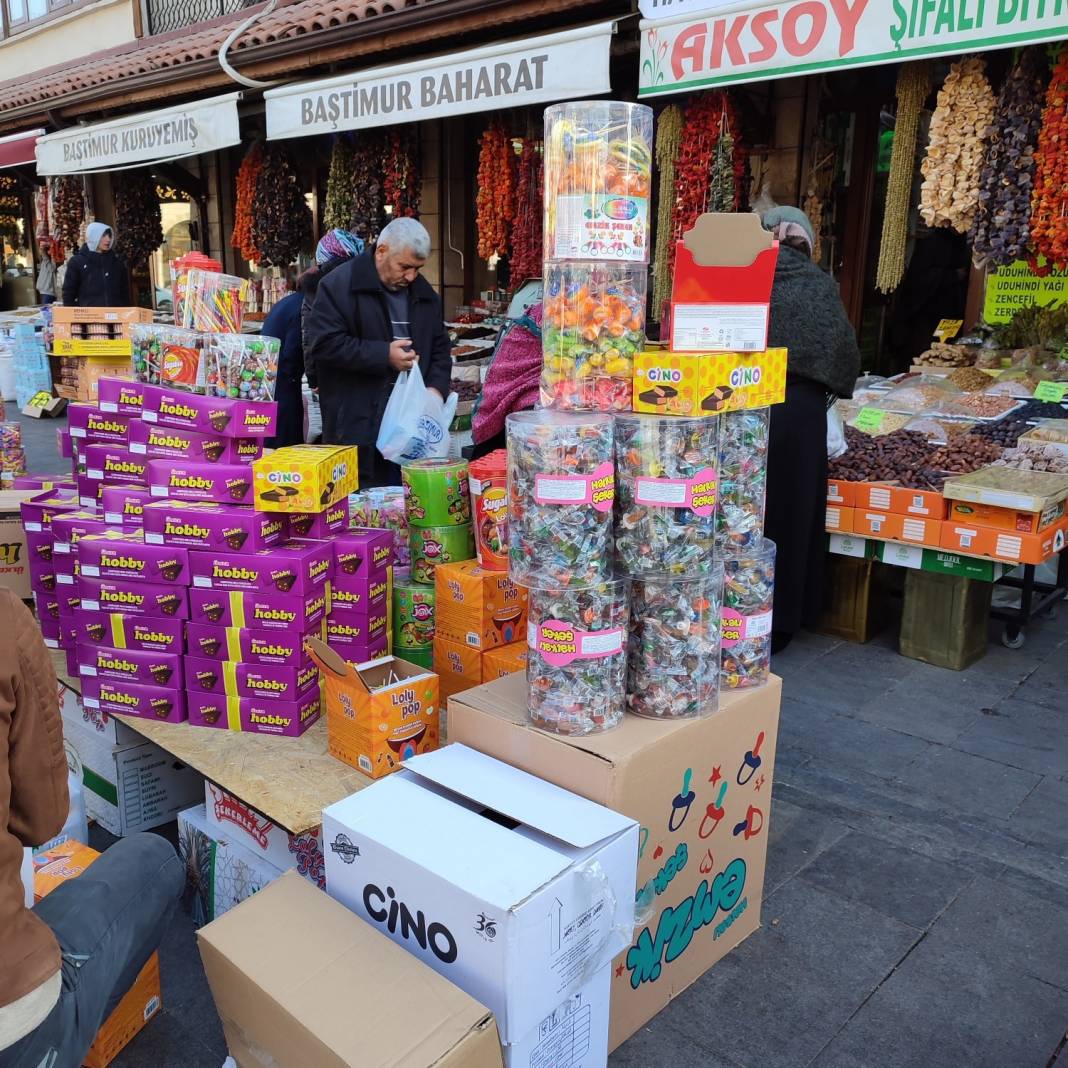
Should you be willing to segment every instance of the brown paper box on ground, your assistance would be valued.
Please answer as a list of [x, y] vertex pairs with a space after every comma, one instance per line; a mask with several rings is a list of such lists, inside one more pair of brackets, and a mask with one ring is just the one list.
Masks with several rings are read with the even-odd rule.
[[465, 744], [639, 821], [638, 919], [631, 948], [613, 961], [610, 1048], [615, 1049], [760, 925], [782, 680], [774, 676], [765, 688], [721, 694], [719, 713], [704, 719], [664, 722], [626, 716], [619, 729], [575, 739], [550, 734], [528, 726], [526, 681], [522, 674], [511, 674], [448, 699], [449, 741]]
[[0, 492], [0, 585], [9, 588], [20, 599], [29, 599], [31, 595], [29, 564], [27, 558], [26, 534], [20, 515], [20, 503], [37, 494], [37, 490], [9, 490]]
[[197, 933], [200, 951], [231, 1054], [242, 1068], [502, 1068], [502, 1056], [495, 1022], [490, 1011], [295, 873], [290, 871]]

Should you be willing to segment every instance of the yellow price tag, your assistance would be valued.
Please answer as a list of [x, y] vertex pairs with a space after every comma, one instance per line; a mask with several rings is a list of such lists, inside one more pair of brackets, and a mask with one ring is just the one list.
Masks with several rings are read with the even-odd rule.
[[963, 327], [963, 320], [947, 319], [942, 319], [939, 322], [934, 333], [936, 338], [942, 343], [946, 343], [957, 335]]

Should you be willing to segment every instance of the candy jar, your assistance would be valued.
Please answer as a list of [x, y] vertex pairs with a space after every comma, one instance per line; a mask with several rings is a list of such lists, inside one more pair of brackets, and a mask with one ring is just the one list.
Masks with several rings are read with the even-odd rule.
[[272, 401], [274, 397], [280, 349], [280, 340], [267, 336], [216, 333], [208, 336], [204, 362], [204, 378], [205, 392], [210, 396], [257, 401]]
[[409, 525], [413, 527], [430, 527], [468, 524], [471, 519], [468, 464], [466, 460], [438, 459], [428, 458], [407, 462], [402, 467], [401, 474]]
[[775, 559], [776, 545], [768, 539], [760, 539], [748, 551], [724, 557], [724, 575], [721, 647], [721, 681], [723, 686], [734, 689], [760, 686], [767, 682], [770, 669]]
[[613, 566], [612, 517], [615, 485], [612, 418], [604, 414], [583, 414], [543, 410], [510, 414], [507, 418], [509, 519], [509, 569], [512, 580], [522, 585], [549, 588], [588, 586], [609, 579]]
[[702, 716], [717, 711], [720, 679], [720, 622], [723, 564], [716, 564], [703, 574], [691, 576], [660, 575], [643, 577], [633, 581], [628, 656], [627, 711], [646, 718], [669, 719]]
[[719, 417], [680, 418], [632, 414], [615, 416], [615, 442], [617, 485], [615, 512], [616, 562], [626, 575], [663, 574], [692, 574], [711, 571], [716, 539], [717, 465], [719, 438]]
[[722, 415], [719, 454], [719, 501], [717, 527], [717, 544], [727, 553], [745, 551], [758, 544], [763, 536], [767, 456], [770, 408], [764, 408], [731, 412]]
[[409, 529], [403, 491], [401, 487], [374, 487], [349, 495], [350, 526], [390, 530], [394, 537], [394, 559], [397, 567], [407, 567], [410, 561], [410, 551], [408, 543]]
[[528, 659], [529, 715], [533, 725], [558, 734], [583, 735], [616, 727], [622, 720], [626, 702], [627, 635], [629, 591], [627, 581], [609, 580], [581, 589], [530, 589], [528, 607]]

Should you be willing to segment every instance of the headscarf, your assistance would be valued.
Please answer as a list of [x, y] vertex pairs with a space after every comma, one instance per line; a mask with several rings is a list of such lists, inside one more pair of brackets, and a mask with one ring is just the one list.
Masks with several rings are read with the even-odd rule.
[[815, 242], [814, 233], [811, 222], [806, 214], [798, 208], [789, 206], [777, 206], [764, 213], [761, 220], [764, 228], [770, 231], [781, 243], [785, 243], [790, 239], [799, 239], [806, 244], [809, 257], [811, 257]]
[[317, 245], [315, 256], [316, 262], [320, 267], [332, 259], [347, 259], [359, 255], [364, 251], [365, 243], [361, 238], [344, 229], [334, 228], [324, 235]]
[[89, 250], [95, 252], [98, 250], [99, 243], [102, 237], [107, 233], [111, 233], [114, 241], [114, 232], [112, 227], [108, 224], [101, 222], [94, 222], [89, 224], [86, 229], [86, 245]]

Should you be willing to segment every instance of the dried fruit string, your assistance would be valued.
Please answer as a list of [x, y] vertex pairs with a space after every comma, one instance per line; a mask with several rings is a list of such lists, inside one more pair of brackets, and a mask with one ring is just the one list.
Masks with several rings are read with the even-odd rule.
[[512, 227], [511, 255], [510, 264], [512, 285], [516, 286], [529, 278], [539, 277], [542, 273], [543, 237], [543, 162], [541, 141], [527, 136], [524, 141], [519, 159]]
[[1035, 250], [1045, 258], [1049, 267], [1060, 269], [1068, 267], [1068, 44], [1062, 48], [1046, 94], [1046, 102], [1035, 160], [1035, 181], [1031, 223], [1031, 235]]
[[383, 179], [384, 205], [389, 208], [392, 218], [407, 217], [419, 217], [419, 194], [420, 186], [418, 160], [418, 135], [410, 126], [400, 130], [394, 129], [389, 132]]
[[328, 177], [324, 213], [324, 228], [328, 230], [336, 228], [349, 230], [352, 225], [355, 203], [355, 198], [352, 179], [353, 173], [354, 154], [352, 144], [348, 137], [340, 134], [335, 141], [332, 152]]
[[259, 262], [265, 265], [285, 266], [295, 261], [303, 248], [311, 244], [311, 215], [290, 159], [284, 150], [276, 145], [271, 145], [265, 149], [252, 206], [251, 240], [259, 252]]
[[132, 269], [146, 264], [149, 258], [163, 244], [162, 215], [155, 182], [147, 171], [128, 171], [113, 176], [116, 240], [117, 250], [128, 267]]
[[659, 320], [661, 306], [670, 298], [671, 286], [670, 264], [673, 245], [672, 217], [675, 201], [676, 161], [680, 148], [683, 126], [683, 113], [677, 105], [670, 105], [659, 116], [656, 135], [655, 154], [660, 173], [655, 247], [653, 265], [652, 312]]
[[481, 136], [476, 199], [478, 246], [478, 255], [488, 261], [493, 255], [507, 255], [510, 228], [515, 212], [514, 189], [514, 153], [510, 138], [499, 120], [494, 120]]
[[252, 237], [253, 219], [253, 207], [259, 175], [263, 165], [263, 150], [261, 142], [256, 142], [250, 147], [241, 164], [236, 179], [235, 221], [230, 241], [231, 247], [237, 249], [246, 260], [258, 262], [261, 257]]

